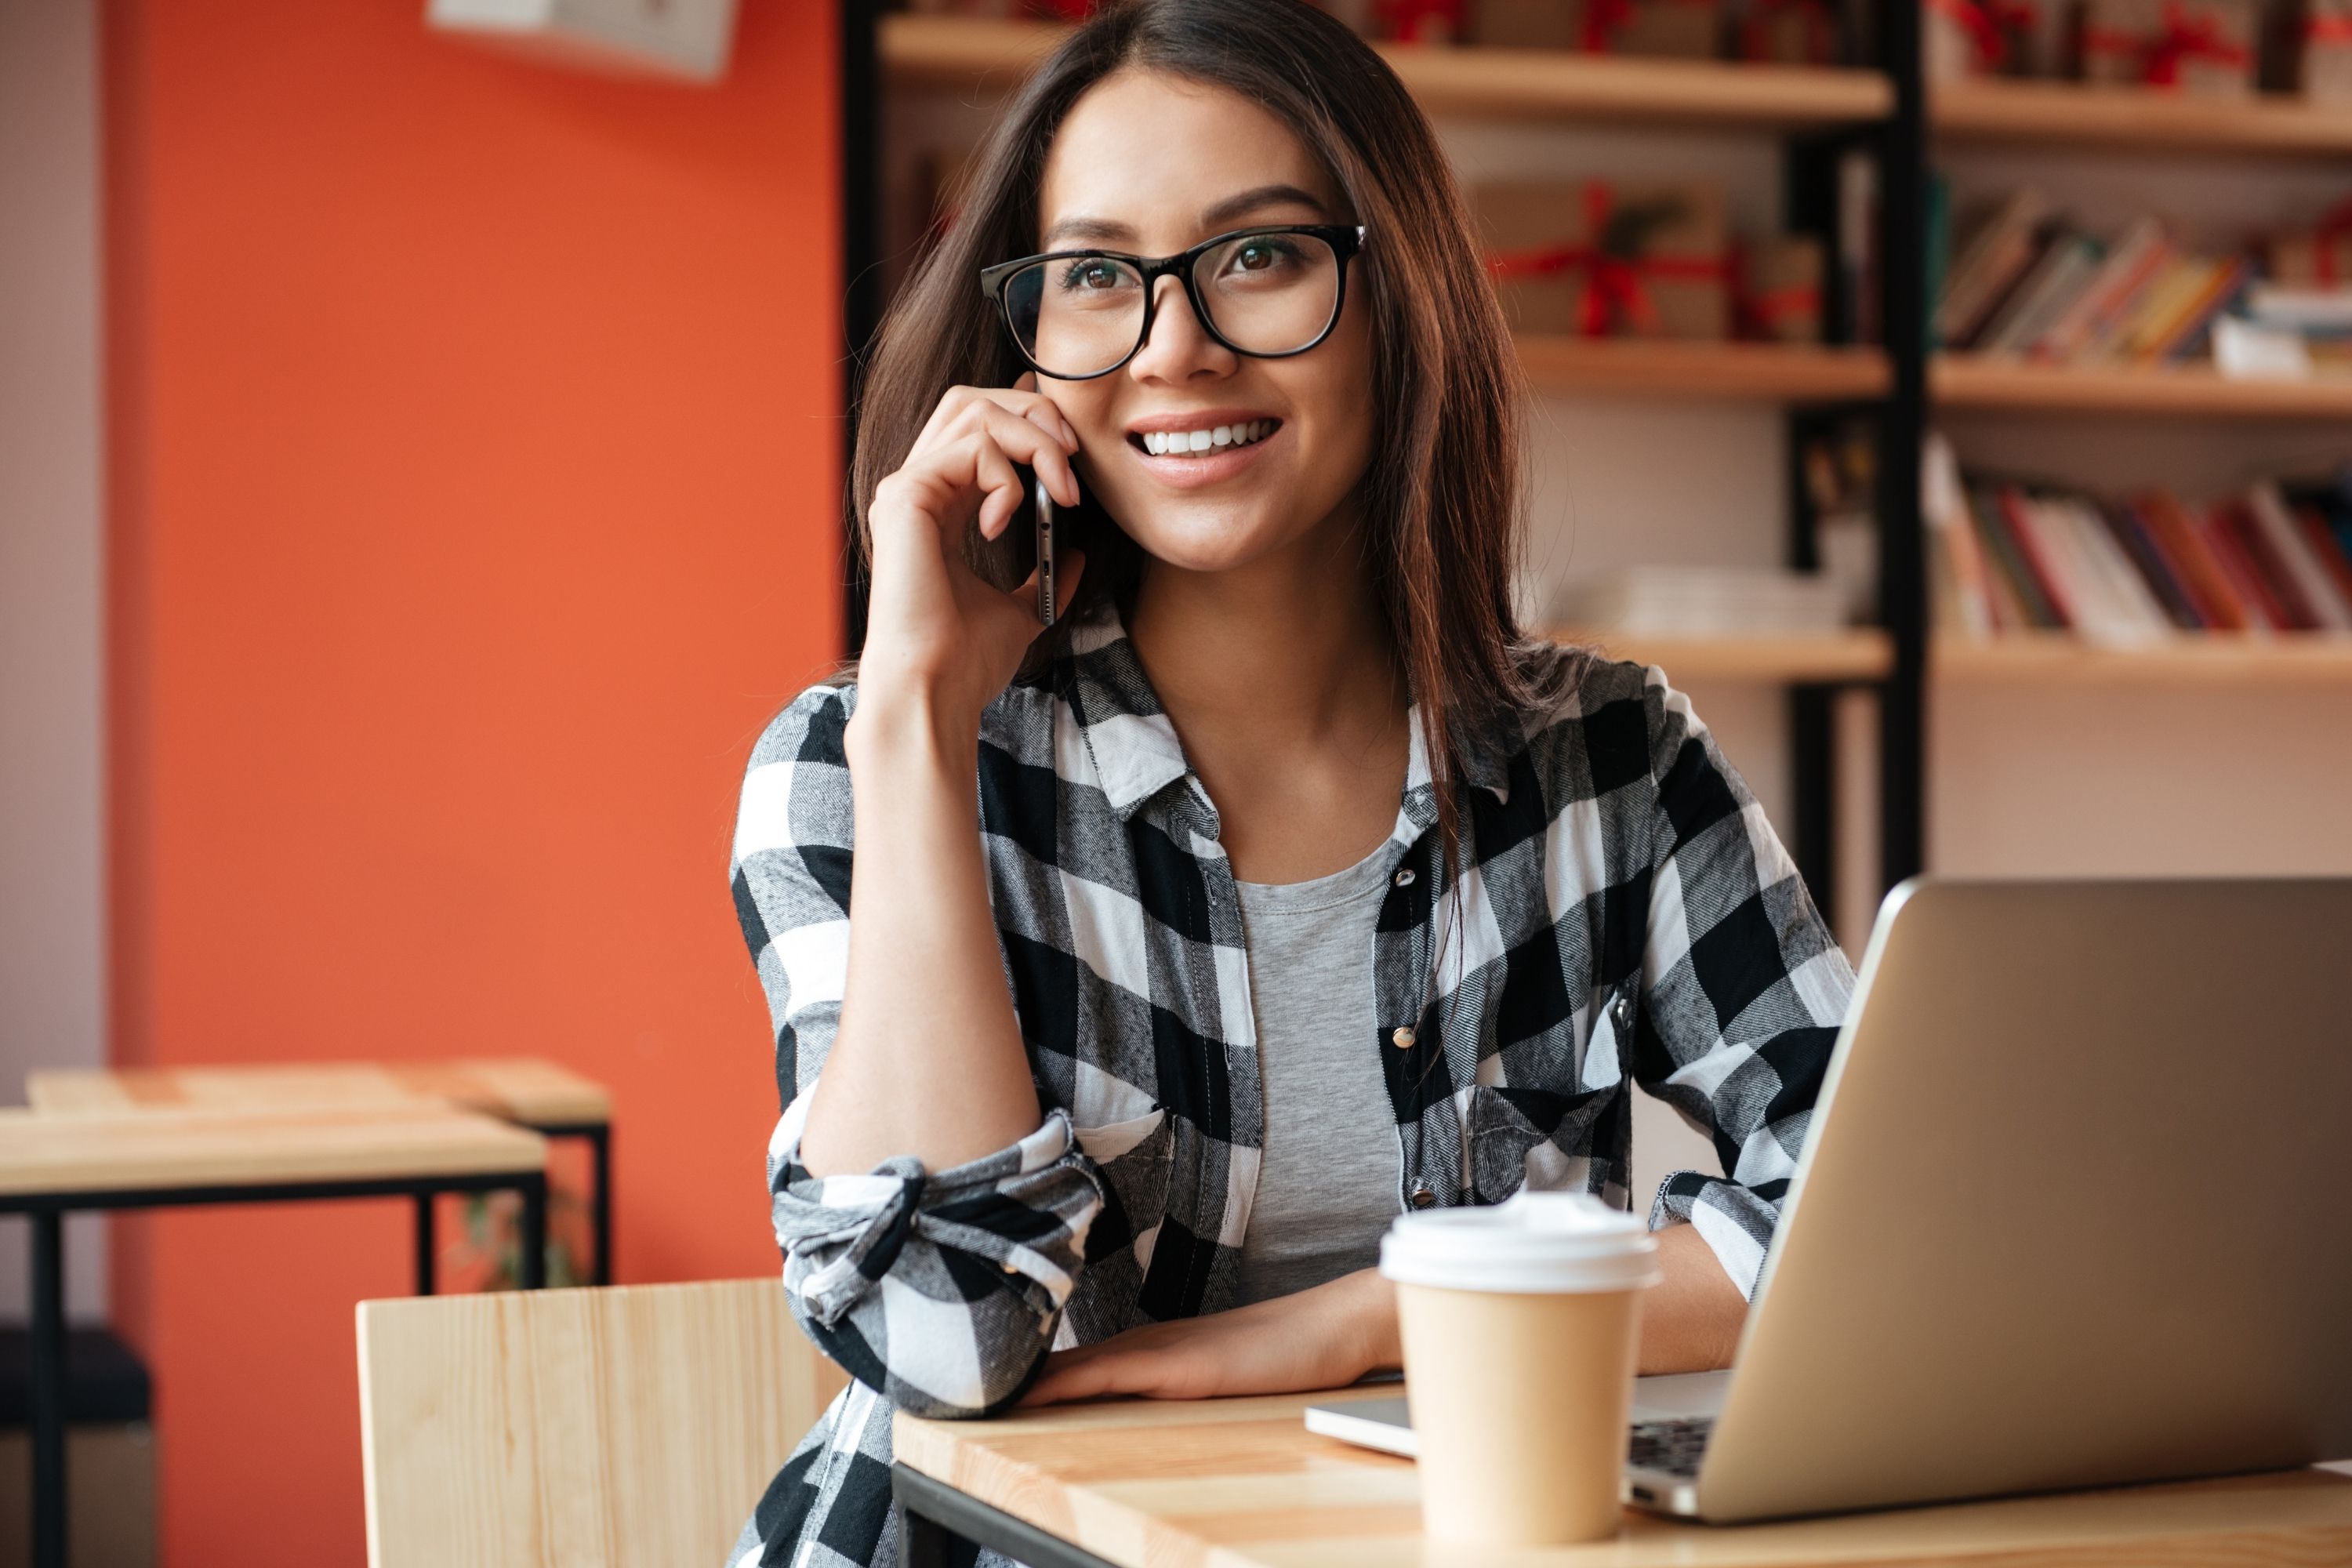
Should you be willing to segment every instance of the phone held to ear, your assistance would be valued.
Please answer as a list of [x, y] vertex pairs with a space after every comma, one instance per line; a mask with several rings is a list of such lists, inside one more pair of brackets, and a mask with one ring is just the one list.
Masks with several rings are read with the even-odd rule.
[[1037, 616], [1044, 626], [1049, 628], [1055, 625], [1058, 611], [1054, 531], [1055, 507], [1042, 476], [1032, 474], [1034, 524], [1034, 555], [1037, 582]]

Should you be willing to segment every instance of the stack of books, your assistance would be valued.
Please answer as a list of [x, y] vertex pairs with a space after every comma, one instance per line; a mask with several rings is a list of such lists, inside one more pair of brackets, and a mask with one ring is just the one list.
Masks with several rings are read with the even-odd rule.
[[1564, 587], [1554, 608], [1558, 618], [1572, 628], [1597, 633], [1666, 637], [1707, 637], [1818, 634], [1840, 630], [1849, 620], [1845, 592], [1839, 583], [1820, 574], [1769, 569], [1643, 566], [1570, 583]]
[[2071, 488], [1961, 473], [1946, 441], [1930, 437], [1923, 473], [1932, 610], [1937, 628], [1973, 639], [2026, 631], [2067, 631], [2101, 645], [2131, 647], [2189, 633], [2352, 632], [2352, 469], [2316, 482], [2260, 481], [2240, 493], [2197, 504], [2158, 489], [2126, 498], [2103, 497]]
[[2028, 186], [1986, 210], [1963, 230], [1935, 291], [1931, 328], [1935, 346], [2053, 363], [2145, 363], [2204, 356], [2212, 322], [2239, 299], [2252, 279], [2246, 257], [2198, 255], [2183, 247], [2158, 219], [2145, 216], [2111, 234], [2094, 233], [2054, 210], [2043, 193]]

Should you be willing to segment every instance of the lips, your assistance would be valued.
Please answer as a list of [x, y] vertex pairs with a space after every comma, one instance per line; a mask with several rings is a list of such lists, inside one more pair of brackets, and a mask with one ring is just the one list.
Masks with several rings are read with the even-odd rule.
[[1127, 446], [1139, 467], [1171, 489], [1197, 489], [1232, 478], [1258, 460], [1258, 455], [1279, 441], [1286, 426], [1275, 420], [1275, 428], [1243, 446], [1209, 447], [1205, 451], [1187, 451], [1181, 456], [1148, 451], [1133, 429], [1127, 436]]
[[1181, 428], [1153, 428], [1129, 433], [1129, 441], [1151, 455], [1181, 457], [1251, 445], [1274, 433], [1280, 421], [1261, 417]]

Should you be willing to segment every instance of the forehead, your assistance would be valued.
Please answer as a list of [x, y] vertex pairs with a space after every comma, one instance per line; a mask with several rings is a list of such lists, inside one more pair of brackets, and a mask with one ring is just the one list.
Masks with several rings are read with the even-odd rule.
[[1039, 236], [1067, 221], [1080, 218], [1129, 230], [1138, 245], [1176, 250], [1208, 236], [1198, 221], [1203, 211], [1237, 193], [1269, 185], [1291, 185], [1314, 196], [1322, 211], [1309, 214], [1294, 201], [1266, 211], [1287, 221], [1341, 220], [1346, 204], [1320, 162], [1287, 124], [1256, 103], [1227, 89], [1160, 73], [1129, 69], [1109, 75], [1081, 96], [1064, 118], [1048, 155], [1039, 199]]

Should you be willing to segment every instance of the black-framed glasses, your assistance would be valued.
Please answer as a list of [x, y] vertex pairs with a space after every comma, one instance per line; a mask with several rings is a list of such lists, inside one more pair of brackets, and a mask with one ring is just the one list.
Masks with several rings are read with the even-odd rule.
[[990, 266], [980, 272], [982, 291], [998, 304], [1013, 340], [1034, 370], [1055, 380], [1085, 380], [1108, 374], [1124, 365], [1150, 338], [1160, 277], [1177, 276], [1202, 327], [1221, 344], [1237, 353], [1271, 359], [1303, 353], [1325, 340], [1341, 313], [1348, 261], [1362, 247], [1367, 230], [1360, 226], [1277, 226], [1223, 233], [1175, 256], [1150, 258], [1101, 250], [1057, 251]]

